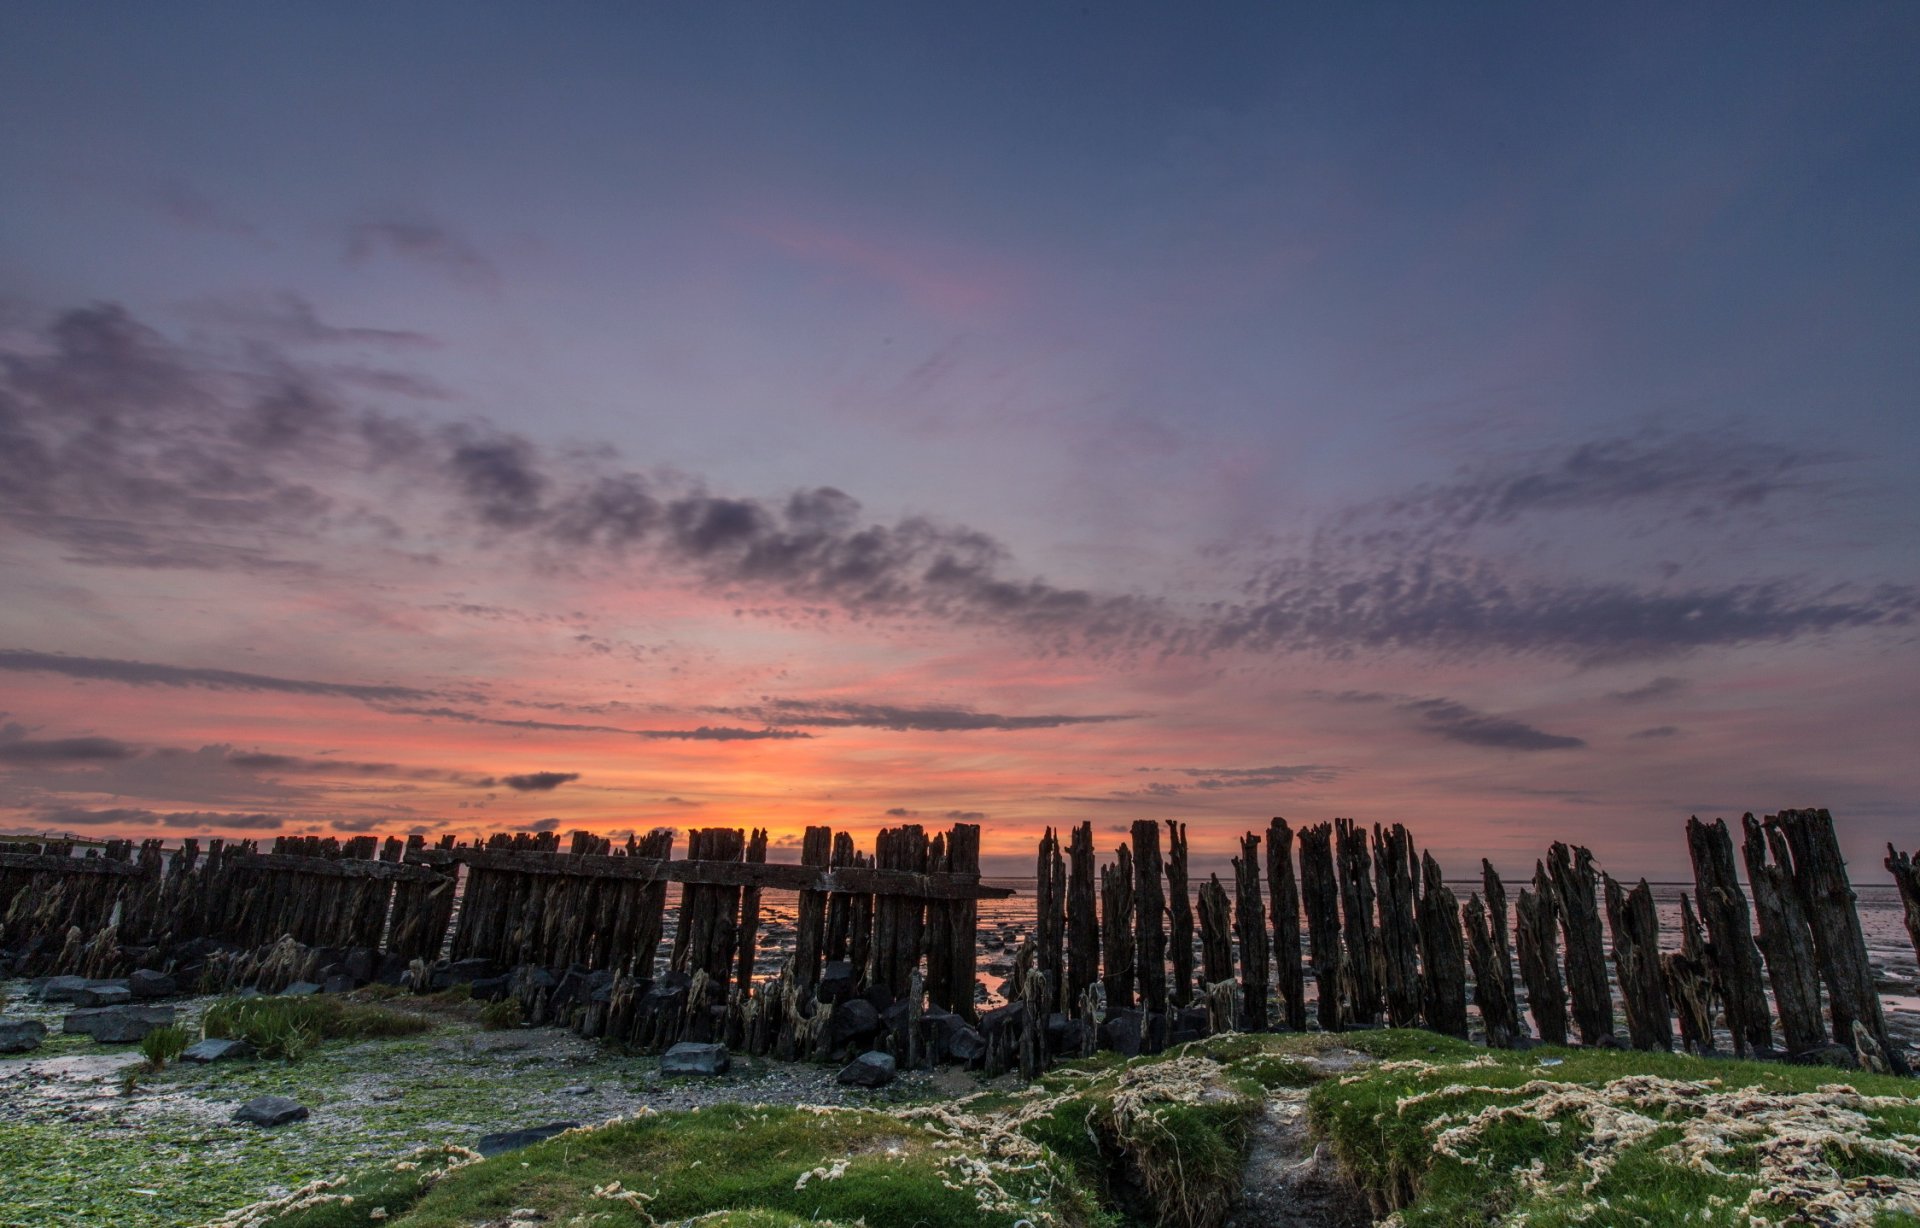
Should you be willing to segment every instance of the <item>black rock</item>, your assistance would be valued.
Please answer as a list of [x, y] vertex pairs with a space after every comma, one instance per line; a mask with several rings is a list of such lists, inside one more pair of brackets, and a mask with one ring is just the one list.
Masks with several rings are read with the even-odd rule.
[[69, 1034], [87, 1034], [99, 1043], [131, 1043], [139, 1041], [156, 1028], [173, 1025], [175, 1013], [171, 1006], [124, 1005], [76, 1010], [66, 1015], [62, 1030]]
[[44, 1002], [57, 1003], [71, 1003], [75, 1001], [75, 995], [87, 989], [90, 982], [85, 978], [74, 976], [59, 976], [46, 979], [31, 995]]
[[1804, 1065], [1825, 1065], [1845, 1069], [1859, 1069], [1858, 1057], [1848, 1048], [1837, 1043], [1829, 1043], [1794, 1054], [1789, 1059], [1792, 1063]]
[[348, 952], [342, 964], [342, 971], [360, 985], [375, 980], [380, 968], [380, 958], [377, 952], [369, 948], [356, 948]]
[[1114, 1050], [1127, 1057], [1137, 1057], [1141, 1051], [1141, 1013], [1134, 1009], [1124, 1009], [1113, 1013], [1101, 1026], [1101, 1039], [1104, 1046]]
[[281, 996], [308, 996], [322, 993], [322, 986], [314, 982], [304, 981], [297, 981], [289, 984], [281, 991]]
[[511, 977], [507, 975], [476, 978], [470, 984], [470, 994], [474, 1000], [493, 1001], [505, 998], [508, 994]]
[[885, 1053], [869, 1052], [860, 1055], [839, 1072], [836, 1079], [840, 1084], [870, 1088], [879, 1088], [891, 1083], [896, 1078], [896, 1064], [893, 1057]]
[[31, 1051], [39, 1047], [47, 1031], [46, 1027], [40, 1020], [0, 1018], [0, 1053], [11, 1054]]
[[855, 983], [855, 976], [852, 964], [847, 961], [829, 961], [825, 965], [815, 991], [817, 1002], [834, 1006], [852, 995]]
[[660, 1059], [660, 1074], [665, 1075], [714, 1076], [726, 1074], [730, 1067], [730, 1054], [724, 1045], [712, 1043], [680, 1042], [670, 1047]]
[[475, 1150], [485, 1157], [491, 1157], [547, 1140], [564, 1132], [578, 1127], [579, 1122], [556, 1122], [532, 1128], [482, 1135], [475, 1145]]
[[287, 1097], [268, 1095], [254, 1098], [239, 1107], [234, 1114], [234, 1120], [264, 1127], [274, 1127], [308, 1118], [311, 1114], [307, 1107]]
[[120, 985], [90, 985], [73, 994], [72, 1002], [79, 1007], [105, 1007], [125, 1005], [131, 1002], [134, 996], [128, 987]]
[[358, 987], [358, 982], [352, 977], [343, 972], [339, 972], [328, 976], [324, 980], [322, 987], [322, 992], [332, 994], [347, 993]]
[[871, 1003], [863, 998], [850, 998], [835, 1006], [827, 1028], [829, 1046], [836, 1049], [847, 1044], [864, 1044], [878, 1034], [881, 1027], [879, 1013]]
[[450, 963], [444, 970], [449, 984], [463, 984], [491, 974], [493, 970], [492, 962], [485, 958], [469, 958]]
[[892, 1004], [894, 999], [890, 990], [883, 985], [873, 984], [868, 986], [861, 996], [873, 1006], [876, 1012], [885, 1012]]
[[207, 1038], [188, 1047], [179, 1055], [182, 1061], [202, 1064], [224, 1060], [245, 1058], [253, 1056], [254, 1050], [249, 1043], [241, 1039], [219, 1038]]
[[128, 979], [128, 987], [135, 998], [152, 999], [174, 996], [179, 992], [178, 984], [174, 976], [158, 971], [144, 969], [133, 972]]
[[945, 1052], [954, 1060], [965, 1063], [977, 1062], [985, 1058], [987, 1050], [987, 1040], [978, 1030], [954, 1016], [954, 1025], [948, 1031], [944, 1039]]
[[1025, 1024], [1026, 1006], [1025, 1001], [1016, 1001], [986, 1012], [980, 1017], [980, 1032], [990, 1040], [1004, 1033], [1017, 1033]]

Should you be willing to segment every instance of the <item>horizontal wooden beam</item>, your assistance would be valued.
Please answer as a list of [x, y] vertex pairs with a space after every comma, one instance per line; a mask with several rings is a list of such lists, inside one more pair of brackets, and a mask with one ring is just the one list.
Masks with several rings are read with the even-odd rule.
[[1005, 899], [1017, 894], [1011, 889], [981, 885], [977, 876], [951, 873], [924, 874], [859, 867], [828, 868], [794, 864], [683, 860], [665, 861], [637, 857], [460, 848], [451, 850], [425, 849], [409, 851], [405, 858], [409, 864], [438, 867], [458, 864], [512, 872], [590, 878], [604, 878], [862, 894], [914, 896], [931, 899]]
[[380, 879], [416, 882], [440, 881], [444, 876], [423, 865], [354, 858], [322, 858], [286, 854], [257, 853], [232, 856], [225, 864], [242, 870], [287, 871], [327, 877]]
[[147, 872], [139, 863], [131, 861], [115, 861], [100, 857], [80, 858], [54, 854], [31, 854], [0, 852], [0, 869], [17, 869], [38, 872], [47, 871], [66, 874], [92, 874], [130, 876], [139, 876]]

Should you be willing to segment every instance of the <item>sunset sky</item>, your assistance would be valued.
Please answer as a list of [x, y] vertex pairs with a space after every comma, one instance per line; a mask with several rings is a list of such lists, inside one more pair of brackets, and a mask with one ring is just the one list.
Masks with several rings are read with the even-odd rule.
[[1920, 6], [1486, 6], [886, 5], [8, 5], [0, 10], [0, 831], [248, 836], [764, 825], [789, 844], [804, 825], [983, 822], [991, 866], [1027, 866], [1039, 827], [1093, 820], [1103, 850], [1136, 818], [1184, 818], [1207, 861], [1266, 818], [1404, 821], [1457, 873], [1483, 854], [1518, 872], [1557, 837], [1587, 844], [1617, 874], [1681, 871], [1684, 817], [1829, 806], [1860, 878], [1876, 878], [1884, 842], [1920, 843]]

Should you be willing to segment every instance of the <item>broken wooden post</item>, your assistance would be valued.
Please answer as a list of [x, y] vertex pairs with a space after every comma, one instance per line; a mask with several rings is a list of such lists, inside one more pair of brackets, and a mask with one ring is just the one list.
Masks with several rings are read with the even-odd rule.
[[1066, 919], [1066, 878], [1064, 862], [1054, 828], [1047, 827], [1038, 845], [1036, 862], [1035, 941], [1038, 970], [1047, 980], [1050, 1010], [1059, 1009], [1065, 989], [1063, 962]]
[[[926, 904], [922, 897], [904, 894], [886, 894], [874, 900], [873, 952], [870, 984], [884, 986], [895, 1001], [907, 996], [911, 979], [921, 960]], [[875, 864], [878, 869], [926, 874], [930, 843], [922, 825], [909, 824], [882, 831], [876, 841]]]
[[1558, 953], [1558, 919], [1553, 890], [1543, 864], [1537, 863], [1532, 893], [1523, 888], [1517, 896], [1515, 929], [1517, 952], [1522, 978], [1527, 987], [1528, 1005], [1540, 1040], [1551, 1045], [1567, 1044], [1567, 1011]]
[[1420, 1022], [1422, 991], [1419, 969], [1419, 939], [1415, 907], [1418, 866], [1410, 834], [1405, 826], [1397, 823], [1388, 829], [1374, 828], [1374, 865], [1380, 922], [1379, 946], [1388, 1022], [1395, 1028], [1415, 1027]]
[[1612, 1002], [1596, 895], [1597, 877], [1590, 852], [1584, 847], [1571, 848], [1557, 841], [1550, 847], [1548, 862], [1566, 950], [1566, 976], [1575, 1024], [1583, 1044], [1596, 1045], [1613, 1035]]
[[1348, 975], [1350, 1021], [1363, 1026], [1372, 1026], [1379, 1017], [1379, 984], [1376, 972], [1378, 937], [1374, 915], [1374, 890], [1366, 830], [1348, 818], [1336, 818], [1337, 870], [1342, 909], [1342, 932], [1345, 949], [1345, 969]]
[[1139, 988], [1143, 1007], [1151, 1017], [1164, 1017], [1167, 1006], [1166, 935], [1165, 926], [1166, 910], [1157, 822], [1151, 819], [1134, 821], [1131, 830], [1135, 877], [1136, 949]]
[[1905, 925], [1916, 954], [1916, 958], [1920, 960], [1920, 852], [1910, 857], [1889, 843], [1885, 865], [1896, 881], [1903, 907]]
[[1672, 1049], [1673, 1043], [1669, 1007], [1659, 957], [1658, 922], [1650, 887], [1644, 878], [1628, 893], [1609, 875], [1602, 875], [1608, 919], [1613, 938], [1613, 955], [1632, 1047], [1639, 1050]]
[[1129, 1008], [1133, 1005], [1135, 971], [1133, 929], [1134, 900], [1133, 896], [1134, 868], [1129, 846], [1123, 843], [1116, 849], [1116, 863], [1101, 866], [1101, 918], [1104, 953], [1103, 980], [1106, 996], [1106, 1006], [1109, 1013]]
[[[827, 896], [824, 959], [829, 962], [849, 960], [852, 926], [852, 893], [837, 891]], [[829, 865], [834, 868], [853, 867], [859, 862], [851, 833], [839, 832], [832, 835]], [[864, 971], [856, 965], [856, 977]]]
[[1100, 933], [1096, 893], [1098, 880], [1091, 822], [1084, 822], [1074, 829], [1069, 848], [1068, 929], [1068, 988], [1065, 1009], [1076, 1017], [1080, 1015], [1083, 995], [1100, 977]]
[[1229, 898], [1216, 873], [1202, 886], [1199, 895], [1199, 915], [1203, 963], [1203, 983], [1207, 988], [1232, 980], [1234, 973], [1233, 936]]
[[[970, 1023], [976, 1020], [975, 1002], [978, 902], [974, 897], [950, 901], [945, 932], [932, 935], [930, 941], [945, 945], [948, 951], [944, 961], [946, 977], [937, 997], [929, 993], [931, 1000]], [[957, 823], [946, 834], [946, 869], [955, 874], [977, 876], [980, 871], [981, 827], [977, 824]]]
[[1662, 955], [1662, 970], [1669, 995], [1678, 1017], [1683, 1044], [1690, 1053], [1703, 1054], [1715, 1051], [1712, 1013], [1713, 981], [1704, 937], [1688, 896], [1683, 893], [1681, 900], [1681, 951]]
[[1724, 819], [1706, 825], [1696, 817], [1689, 817], [1686, 830], [1700, 915], [1711, 943], [1707, 950], [1719, 987], [1736, 1056], [1742, 1057], [1772, 1048], [1772, 1031], [1759, 950], [1753, 939], [1747, 899], [1739, 884], [1731, 837]]
[[[760, 920], [761, 890], [758, 886], [748, 886], [742, 889], [739, 930], [736, 984], [740, 993], [746, 996], [751, 990], [754, 983], [757, 938]], [[765, 864], [768, 839], [767, 829], [753, 829], [746, 849], [745, 862], [752, 864]]]
[[1232, 861], [1236, 880], [1235, 927], [1239, 950], [1244, 1030], [1263, 1031], [1268, 1027], [1268, 977], [1269, 953], [1266, 917], [1260, 890], [1259, 834], [1247, 833], [1241, 837], [1241, 855]]
[[[792, 989], [801, 999], [809, 998], [818, 982], [823, 958], [826, 952], [826, 923], [829, 893], [817, 890], [803, 890], [798, 893]], [[826, 868], [831, 858], [834, 836], [832, 829], [824, 826], [809, 826], [804, 829], [801, 850], [801, 864]]]
[[1792, 855], [1779, 829], [1764, 826], [1750, 813], [1743, 815], [1743, 855], [1753, 893], [1758, 926], [1757, 937], [1765, 962], [1788, 1056], [1810, 1054], [1826, 1041], [1821, 1013], [1818, 965], [1810, 926], [1792, 877]]
[[1270, 911], [1274, 942], [1273, 955], [1277, 965], [1277, 987], [1281, 1005], [1281, 1025], [1295, 1031], [1306, 1031], [1306, 1019], [1300, 926], [1300, 900], [1293, 862], [1294, 833], [1285, 818], [1273, 817], [1267, 834], [1266, 861]]
[[1338, 906], [1339, 897], [1332, 852], [1332, 825], [1325, 823], [1304, 828], [1299, 832], [1302, 903], [1308, 926], [1309, 942], [1317, 993], [1317, 1014], [1321, 1029], [1330, 1032], [1343, 1030], [1347, 1017], [1342, 1004], [1343, 960]]
[[1794, 881], [1811, 924], [1815, 950], [1828, 991], [1836, 1041], [1858, 1052], [1862, 1049], [1853, 1026], [1857, 1021], [1896, 1074], [1909, 1073], [1902, 1050], [1892, 1044], [1878, 996], [1853, 893], [1830, 813], [1824, 809], [1784, 810], [1766, 821], [1780, 827], [1792, 852]]
[[1474, 978], [1474, 1001], [1485, 1027], [1488, 1046], [1496, 1048], [1512, 1048], [1518, 1033], [1517, 1009], [1510, 979], [1503, 975], [1496, 949], [1505, 936], [1498, 930], [1479, 894], [1471, 894], [1465, 909], [1468, 944], [1467, 950]]
[[1174, 1007], [1186, 1007], [1192, 1002], [1194, 940], [1193, 931], [1194, 922], [1189, 884], [1187, 824], [1168, 819], [1168, 854], [1166, 868], [1168, 890], [1169, 938], [1172, 975], [1170, 998]]
[[1468, 1035], [1462, 926], [1456, 897], [1445, 884], [1440, 866], [1429, 852], [1422, 855], [1422, 890], [1417, 906], [1422, 965], [1423, 1008], [1428, 1029], [1465, 1039]]

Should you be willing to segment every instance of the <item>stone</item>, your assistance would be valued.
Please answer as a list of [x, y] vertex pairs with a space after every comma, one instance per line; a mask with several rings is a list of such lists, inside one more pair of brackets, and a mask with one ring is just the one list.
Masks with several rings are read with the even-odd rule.
[[75, 995], [88, 988], [89, 983], [86, 978], [74, 976], [60, 976], [50, 978], [41, 984], [36, 995], [42, 1001], [52, 1003], [72, 1003], [75, 999]]
[[0, 1053], [12, 1054], [32, 1051], [39, 1047], [47, 1031], [46, 1026], [38, 1020], [32, 1019], [0, 1018]]
[[578, 1127], [580, 1123], [568, 1121], [550, 1123], [536, 1127], [484, 1135], [479, 1138], [474, 1149], [485, 1157], [491, 1157], [538, 1143]]
[[1141, 1012], [1135, 1009], [1125, 1009], [1114, 1012], [1100, 1027], [1101, 1040], [1105, 1047], [1112, 1049], [1125, 1057], [1138, 1057], [1142, 1050]]
[[207, 1038], [189, 1046], [181, 1053], [180, 1061], [203, 1064], [217, 1061], [252, 1057], [254, 1053], [252, 1046], [244, 1040], [227, 1038]]
[[344, 973], [334, 973], [325, 978], [322, 988], [322, 992], [330, 994], [338, 994], [350, 992], [359, 986], [354, 978]]
[[724, 1045], [715, 1043], [680, 1042], [670, 1047], [660, 1059], [660, 1074], [668, 1075], [716, 1076], [726, 1074], [730, 1068], [730, 1054]]
[[311, 1110], [289, 1097], [265, 1095], [248, 1101], [235, 1111], [234, 1120], [269, 1128], [309, 1118]]
[[593, 1089], [590, 1085], [582, 1084], [565, 1086], [560, 1089], [561, 1094], [580, 1096], [591, 1094]]
[[154, 1029], [174, 1024], [175, 1011], [171, 1006], [124, 1005], [82, 1009], [67, 1013], [63, 1023], [64, 1033], [90, 1035], [97, 1043], [133, 1043], [141, 1040]]
[[289, 984], [281, 991], [281, 996], [308, 996], [322, 993], [322, 986], [316, 983], [308, 981], [297, 981]]
[[879, 1033], [881, 1025], [879, 1013], [871, 1003], [863, 998], [850, 998], [835, 1006], [827, 1028], [829, 1046], [835, 1048], [848, 1044], [863, 1044]]
[[509, 991], [510, 976], [504, 975], [476, 978], [470, 984], [470, 994], [472, 999], [478, 1001], [495, 1001], [505, 998]]
[[114, 985], [90, 985], [74, 993], [72, 1000], [73, 1004], [82, 1008], [116, 1006], [128, 1004], [134, 999], [130, 988]]
[[128, 979], [128, 987], [133, 997], [141, 999], [153, 999], [174, 996], [179, 992], [178, 983], [174, 976], [159, 971], [142, 969], [132, 973]]
[[837, 1080], [840, 1084], [875, 1089], [882, 1087], [893, 1082], [896, 1076], [896, 1063], [892, 1055], [876, 1052], [869, 1052], [860, 1055], [838, 1073]]
[[824, 966], [821, 977], [816, 986], [816, 1000], [822, 1004], [834, 1005], [852, 996], [856, 978], [850, 961], [828, 961]]

